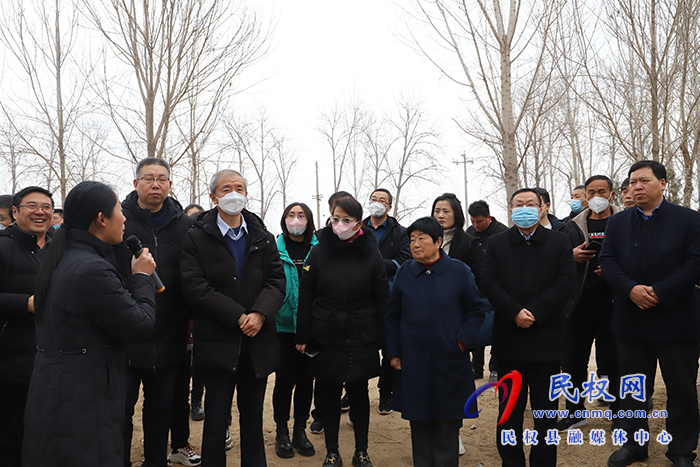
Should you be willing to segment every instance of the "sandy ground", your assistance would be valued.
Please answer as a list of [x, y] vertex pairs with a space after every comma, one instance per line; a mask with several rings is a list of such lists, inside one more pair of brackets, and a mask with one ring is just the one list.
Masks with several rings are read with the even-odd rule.
[[[370, 381], [371, 414], [368, 451], [375, 466], [411, 466], [412, 461], [409, 423], [401, 418], [400, 413], [394, 412], [388, 415], [380, 415], [377, 410], [378, 399], [377, 378]], [[461, 433], [467, 453], [460, 457], [460, 466], [477, 467], [482, 463], [486, 467], [501, 466], [496, 447], [496, 426], [498, 407], [492, 392], [486, 392], [479, 397], [479, 407], [483, 409], [478, 419], [465, 420]], [[605, 466], [608, 458], [617, 448], [611, 441], [611, 423], [606, 420], [590, 420], [587, 426], [583, 427], [584, 445], [568, 445], [563, 435], [558, 450], [558, 465], [564, 467]], [[290, 459], [281, 459], [276, 456], [274, 448], [275, 427], [272, 414], [272, 392], [274, 384], [274, 374], [268, 378], [264, 417], [264, 433], [268, 466], [275, 467], [322, 466], [325, 450], [323, 435], [309, 433], [309, 437], [318, 452], [311, 457], [296, 456]], [[665, 421], [651, 419], [650, 424], [650, 457], [649, 461], [632, 464], [636, 466], [667, 467], [672, 464], [665, 456], [666, 447], [655, 441], [655, 437], [665, 426]], [[354, 448], [353, 428], [348, 424], [348, 413], [344, 412], [341, 418], [340, 429], [340, 453], [345, 465], [349, 467]], [[141, 409], [137, 407], [134, 423], [135, 430], [131, 456], [133, 465], [139, 466], [143, 459], [142, 434], [140, 419]], [[240, 466], [240, 446], [237, 430], [238, 424], [237, 413], [234, 408], [231, 434], [234, 441], [234, 448], [227, 452], [227, 467]], [[656, 387], [653, 398], [655, 409], [665, 409], [666, 396], [661, 374], [657, 371]], [[190, 442], [200, 454], [203, 422], [190, 421], [191, 433]], [[602, 429], [606, 431], [605, 446], [590, 445], [588, 436], [591, 429]], [[532, 428], [532, 417], [526, 415], [525, 428]], [[586, 405], [590, 409], [602, 408], [596, 403]], [[488, 381], [477, 380], [477, 386]], [[589, 367], [595, 368], [593, 361]]]

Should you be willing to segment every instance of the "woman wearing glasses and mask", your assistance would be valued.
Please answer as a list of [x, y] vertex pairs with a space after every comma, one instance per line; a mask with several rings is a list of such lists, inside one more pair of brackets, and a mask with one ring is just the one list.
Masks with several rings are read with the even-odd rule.
[[[318, 242], [314, 234], [315, 229], [312, 211], [306, 204], [295, 202], [285, 208], [281, 221], [282, 234], [277, 237], [277, 246], [284, 269], [286, 281], [286, 294], [283, 304], [275, 316], [275, 321], [278, 341], [280, 345], [280, 365], [276, 373], [273, 395], [273, 406], [276, 429], [275, 452], [281, 458], [293, 458], [295, 447], [301, 456], [311, 456], [315, 454], [315, 448], [306, 435], [306, 423], [309, 417], [313, 391], [313, 379], [308, 370], [308, 358], [295, 350], [299, 288], [299, 283], [304, 263], [311, 250]], [[294, 415], [293, 434], [291, 440], [289, 436], [288, 424], [293, 393], [294, 400]]]
[[369, 407], [368, 380], [379, 375], [380, 368], [378, 351], [384, 344], [384, 317], [389, 291], [385, 268], [373, 234], [369, 231], [361, 228], [362, 208], [359, 202], [351, 197], [338, 199], [332, 209], [331, 223], [323, 231], [316, 246], [311, 251], [303, 269], [300, 287], [296, 342], [298, 350], [311, 358], [311, 368], [316, 380], [316, 404], [320, 409], [323, 420], [327, 454], [323, 466], [342, 466], [338, 444], [338, 434], [340, 418], [340, 397], [344, 383], [350, 402], [350, 416], [354, 424], [355, 446], [352, 465], [356, 467], [373, 467], [367, 452], [369, 424]]

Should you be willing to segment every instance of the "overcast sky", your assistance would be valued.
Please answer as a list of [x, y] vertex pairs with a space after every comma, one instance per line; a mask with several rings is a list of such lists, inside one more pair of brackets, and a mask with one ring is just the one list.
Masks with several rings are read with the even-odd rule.
[[[320, 190], [325, 201], [332, 192], [332, 168], [329, 149], [317, 130], [320, 112], [329, 108], [336, 99], [340, 101], [355, 92], [372, 110], [391, 109], [403, 93], [419, 96], [424, 103], [429, 118], [436, 122], [442, 135], [441, 143], [444, 148], [444, 178], [439, 184], [422, 187], [419, 194], [431, 200], [445, 191], [455, 192], [464, 203], [463, 169], [452, 162], [464, 150], [473, 158], [478, 158], [478, 147], [467, 142], [451, 119], [465, 114], [465, 108], [458, 96], [464, 91], [443, 76], [436, 67], [399, 39], [406, 36], [406, 28], [399, 7], [387, 0], [357, 0], [353, 2], [266, 0], [263, 8], [268, 17], [274, 16], [276, 22], [273, 51], [247, 75], [247, 80], [267, 79], [236, 99], [240, 107], [253, 109], [261, 105], [267, 108], [280, 129], [285, 130], [302, 162], [301, 170], [297, 172], [300, 182], [292, 191], [292, 199], [314, 204], [311, 197], [315, 192], [314, 163], [318, 161], [322, 176]], [[478, 175], [479, 160], [469, 166], [469, 202], [495, 190]], [[429, 214], [427, 210], [411, 217], [415, 218]], [[506, 214], [497, 214], [502, 220]], [[500, 201], [494, 196], [494, 204]]]

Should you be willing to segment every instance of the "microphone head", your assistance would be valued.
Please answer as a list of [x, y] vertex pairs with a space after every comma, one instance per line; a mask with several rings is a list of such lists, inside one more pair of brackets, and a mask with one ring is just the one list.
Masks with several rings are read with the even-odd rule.
[[132, 252], [132, 253], [136, 253], [142, 249], [142, 245], [140, 241], [137, 236], [133, 235], [130, 236], [126, 238], [126, 243], [128, 247]]

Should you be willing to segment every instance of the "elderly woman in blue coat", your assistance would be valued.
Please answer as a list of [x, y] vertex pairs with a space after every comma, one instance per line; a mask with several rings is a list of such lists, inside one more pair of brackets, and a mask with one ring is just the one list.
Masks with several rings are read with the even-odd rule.
[[399, 371], [394, 383], [393, 409], [402, 412], [402, 418], [410, 420], [414, 467], [458, 466], [458, 439], [464, 413], [464, 404], [475, 389], [473, 375], [467, 350], [473, 346], [484, 317], [483, 305], [471, 269], [463, 262], [452, 259], [442, 251], [443, 229], [435, 218], [424, 217], [414, 222], [407, 230], [413, 259], [406, 262], [397, 272], [386, 315], [386, 347], [392, 366]]

